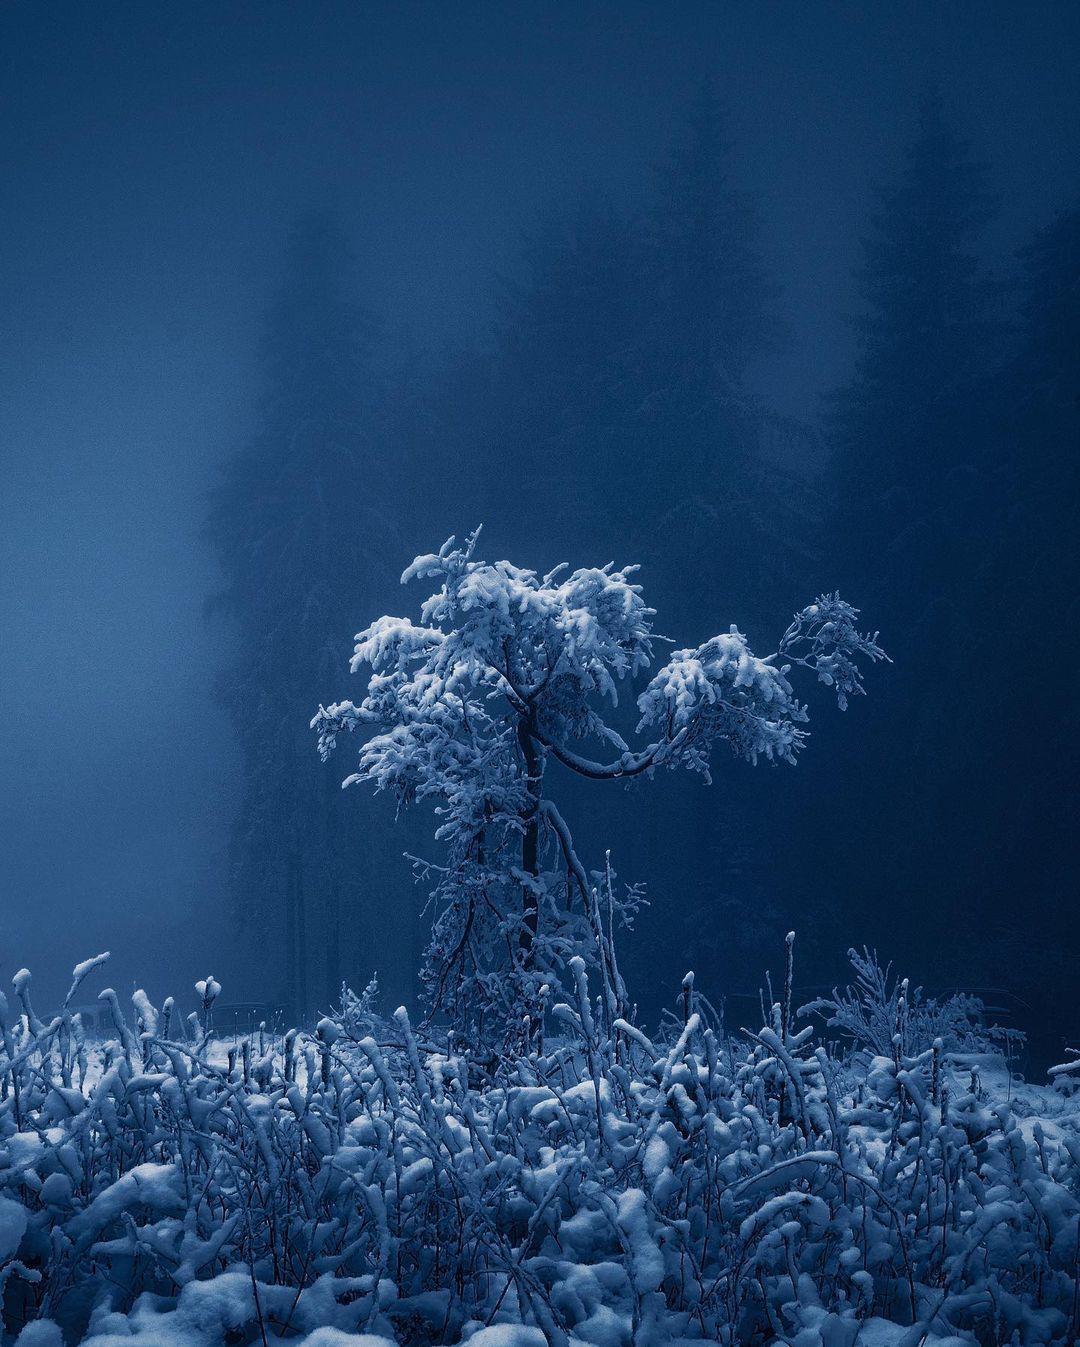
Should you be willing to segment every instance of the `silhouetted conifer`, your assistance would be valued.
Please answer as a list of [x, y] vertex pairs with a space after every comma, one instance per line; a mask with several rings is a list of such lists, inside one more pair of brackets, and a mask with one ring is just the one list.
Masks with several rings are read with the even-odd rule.
[[381, 594], [387, 577], [380, 559], [393, 527], [384, 505], [389, 493], [376, 440], [381, 399], [372, 365], [378, 330], [375, 320], [349, 297], [349, 246], [334, 222], [314, 214], [299, 222], [289, 238], [282, 284], [266, 318], [262, 349], [265, 389], [256, 431], [246, 446], [230, 458], [212, 502], [206, 533], [222, 562], [223, 588], [213, 603], [236, 621], [236, 646], [219, 685], [240, 746], [243, 794], [233, 833], [234, 894], [240, 916], [280, 919], [266, 958], [285, 972], [286, 992], [298, 1014], [337, 998], [345, 963], [357, 954], [358, 898], [371, 874], [375, 837], [343, 814], [337, 785], [312, 752], [308, 723], [313, 689], [338, 684], [361, 594]]

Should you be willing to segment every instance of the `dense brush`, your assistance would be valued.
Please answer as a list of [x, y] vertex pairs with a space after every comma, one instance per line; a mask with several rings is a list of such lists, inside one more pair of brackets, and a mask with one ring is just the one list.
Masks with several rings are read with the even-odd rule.
[[688, 978], [675, 1025], [655, 1042], [588, 988], [585, 964], [573, 961], [575, 994], [551, 1013], [561, 1037], [490, 1070], [415, 1033], [404, 1009], [385, 1021], [350, 998], [316, 1030], [225, 1044], [211, 1035], [205, 985], [200, 1016], [169, 1038], [161, 1016], [139, 992], [133, 1028], [110, 991], [113, 1033], [90, 1043], [68, 1003], [46, 1022], [33, 1011], [28, 973], [16, 978], [19, 1012], [4, 1007], [0, 1094], [0, 1254], [6, 1330], [42, 1347], [59, 1324], [67, 1340], [103, 1347], [202, 1346], [301, 1338], [328, 1347], [342, 1333], [367, 1332], [408, 1344], [457, 1342], [491, 1325], [520, 1343], [650, 1344], [692, 1338], [727, 1343], [851, 1344], [870, 1320], [909, 1345], [955, 1335], [983, 1343], [1066, 1343], [1076, 1340], [1080, 1137], [1065, 1121], [1037, 1123], [985, 1091], [940, 1038], [911, 1056], [902, 1040], [861, 1067], [814, 1042], [812, 1025], [796, 1028], [789, 987], [756, 1030], [722, 1037]]

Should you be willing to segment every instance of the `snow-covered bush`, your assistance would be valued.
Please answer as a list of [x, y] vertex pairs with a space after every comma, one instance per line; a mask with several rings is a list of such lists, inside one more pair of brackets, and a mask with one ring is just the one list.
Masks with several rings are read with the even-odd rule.
[[370, 782], [402, 804], [434, 800], [445, 861], [419, 864], [422, 877], [435, 877], [433, 930], [425, 978], [433, 1010], [449, 1015], [460, 1034], [510, 1053], [531, 1044], [572, 957], [582, 958], [602, 976], [608, 1024], [626, 1009], [613, 953], [612, 928], [630, 914], [625, 901], [592, 882], [574, 848], [570, 828], [544, 786], [549, 761], [588, 779], [627, 781], [666, 768], [686, 767], [708, 777], [713, 749], [723, 742], [740, 759], [793, 762], [805, 739], [806, 710], [787, 676], [798, 665], [835, 690], [840, 707], [863, 689], [859, 661], [885, 658], [874, 636], [859, 634], [856, 611], [835, 595], [821, 597], [797, 614], [773, 654], [760, 659], [735, 627], [695, 648], [676, 650], [637, 696], [638, 732], [649, 739], [633, 749], [602, 713], [604, 699], [617, 705], [619, 685], [650, 666], [654, 652], [653, 610], [632, 578], [637, 567], [559, 568], [543, 576], [505, 561], [489, 564], [475, 557], [478, 531], [460, 548], [450, 538], [437, 553], [416, 557], [401, 580], [433, 578], [439, 586], [420, 606], [420, 620], [383, 616], [357, 635], [351, 669], [371, 669], [365, 699], [321, 708], [312, 722], [325, 758], [343, 730], [364, 729], [358, 770], [343, 783]]
[[1067, 1060], [1050, 1068], [1049, 1074], [1055, 1088], [1063, 1094], [1068, 1095], [1075, 1093], [1080, 1093], [1080, 1049], [1066, 1048]]
[[877, 1057], [854, 1084], [807, 1027], [794, 1029], [789, 977], [764, 1026], [726, 1039], [703, 1022], [692, 978], [683, 985], [677, 1026], [656, 1041], [620, 1017], [605, 1025], [601, 976], [572, 956], [569, 999], [551, 1009], [562, 1036], [500, 1064], [495, 1080], [473, 1086], [469, 1053], [422, 1042], [404, 1011], [347, 1045], [329, 1016], [314, 1032], [229, 1045], [214, 1039], [195, 1017], [166, 1017], [137, 992], [135, 1028], [107, 990], [114, 1030], [105, 1042], [89, 1040], [68, 1001], [45, 1021], [34, 1012], [26, 970], [15, 978], [17, 1009], [0, 1003], [0, 1274], [5, 1332], [28, 1347], [106, 1347], [209, 1347], [288, 1340], [316, 1347], [365, 1346], [364, 1333], [408, 1347], [469, 1340], [479, 1347], [625, 1347], [696, 1340], [743, 1345], [955, 1342], [1061, 1344], [1077, 1341], [1080, 1115], [1019, 1118], [1003, 1097], [976, 1098], [937, 1051]]
[[328, 1018], [337, 1025], [338, 1033], [348, 1040], [358, 1042], [361, 1038], [383, 1031], [385, 1022], [378, 1009], [379, 995], [380, 990], [377, 975], [373, 975], [362, 992], [358, 994], [346, 984], [342, 984], [339, 1004], [330, 1011]]
[[911, 987], [909, 980], [892, 974], [891, 964], [883, 968], [875, 951], [851, 949], [847, 952], [856, 980], [842, 991], [834, 988], [830, 996], [816, 998], [801, 1009], [800, 1015], [818, 1015], [848, 1043], [873, 1055], [913, 1057], [931, 1049], [936, 1041], [944, 1051], [983, 1054], [1021, 1045], [1025, 1035], [1020, 1030], [986, 1023], [984, 1003], [969, 993], [955, 993], [942, 999], [925, 996], [921, 987]]

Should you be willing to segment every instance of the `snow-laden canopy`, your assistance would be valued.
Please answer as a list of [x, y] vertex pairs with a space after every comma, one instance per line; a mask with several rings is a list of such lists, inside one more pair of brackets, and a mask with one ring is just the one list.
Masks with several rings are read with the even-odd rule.
[[[654, 650], [653, 609], [646, 604], [633, 567], [559, 567], [546, 574], [475, 557], [479, 529], [458, 546], [454, 538], [412, 562], [401, 581], [434, 580], [438, 587], [420, 604], [419, 621], [383, 615], [357, 635], [351, 669], [371, 668], [365, 698], [321, 708], [312, 722], [325, 758], [343, 729], [369, 731], [347, 785], [367, 780], [405, 804], [428, 797], [437, 801], [438, 838], [450, 846], [449, 865], [439, 868], [444, 920], [436, 919], [435, 960], [470, 961], [475, 975], [485, 977], [495, 950], [531, 975], [551, 981], [578, 941], [566, 919], [576, 896], [588, 910], [591, 887], [564, 820], [542, 789], [549, 759], [580, 775], [599, 780], [647, 776], [660, 767], [686, 767], [708, 776], [712, 751], [719, 742], [752, 764], [761, 757], [793, 763], [805, 741], [808, 713], [788, 678], [798, 665], [835, 689], [840, 707], [863, 689], [858, 659], [884, 659], [875, 637], [858, 632], [856, 610], [835, 595], [821, 597], [796, 615], [773, 654], [759, 658], [735, 626], [695, 648], [675, 650], [637, 698], [639, 746], [631, 746], [603, 716], [604, 705], [617, 706], [619, 685], [651, 666]], [[545, 844], [566, 875], [545, 867]]]

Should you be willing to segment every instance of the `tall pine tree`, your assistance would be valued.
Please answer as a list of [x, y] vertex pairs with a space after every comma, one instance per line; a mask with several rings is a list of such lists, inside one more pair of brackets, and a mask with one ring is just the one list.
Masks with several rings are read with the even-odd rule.
[[[981, 831], [987, 841], [973, 867], [997, 914], [986, 941], [995, 979], [1015, 982], [1031, 1005], [1029, 1016], [1036, 1058], [1060, 1060], [1063, 1036], [1076, 1037], [1079, 1025], [1068, 1001], [1055, 994], [1080, 955], [1075, 918], [1075, 833], [1080, 801], [1075, 765], [1080, 752], [1080, 717], [1075, 698], [1060, 699], [1057, 673], [1080, 664], [1080, 612], [1075, 580], [1080, 567], [1080, 536], [1075, 517], [1080, 488], [1080, 210], [1060, 214], [1021, 251], [1016, 341], [993, 401], [999, 444], [996, 507], [983, 536], [993, 559], [993, 588], [985, 611], [978, 665], [992, 672], [980, 680], [972, 712], [994, 743], [995, 762], [981, 777], [979, 793], [985, 800]], [[1039, 672], [1004, 671], [1024, 639], [1047, 652]]]
[[610, 504], [625, 493], [624, 482], [634, 469], [626, 460], [627, 429], [641, 384], [640, 353], [643, 301], [641, 290], [641, 244], [634, 223], [609, 200], [591, 195], [567, 213], [549, 213], [527, 241], [515, 280], [504, 284], [496, 326], [491, 391], [477, 445], [490, 464], [485, 490], [494, 522], [501, 516], [511, 521], [515, 539], [573, 554], [586, 541], [603, 550], [625, 545], [629, 520]]
[[914, 567], [924, 587], [915, 605], [922, 608], [940, 546], [950, 547], [970, 483], [983, 465], [986, 424], [974, 413], [993, 358], [992, 284], [980, 267], [976, 245], [993, 212], [985, 172], [947, 120], [940, 98], [934, 93], [923, 102], [918, 126], [898, 182], [881, 190], [864, 244], [859, 278], [863, 310], [855, 320], [859, 345], [852, 380], [832, 396], [828, 428], [832, 451], [832, 511], [828, 532], [840, 549], [845, 573], [876, 581], [873, 589], [898, 617], [918, 586], [910, 585]]
[[[777, 416], [753, 389], [758, 365], [775, 351], [783, 337], [778, 294], [764, 259], [757, 205], [739, 182], [739, 162], [717, 94], [707, 83], [698, 90], [676, 132], [671, 151], [656, 173], [652, 196], [644, 217], [644, 316], [638, 359], [641, 377], [629, 447], [648, 531], [638, 542], [638, 554], [647, 564], [654, 601], [675, 630], [696, 633], [740, 614], [750, 638], [786, 619], [790, 600], [814, 575], [815, 493], [794, 462], [805, 459], [807, 429]], [[749, 780], [719, 808], [716, 797], [688, 782], [669, 783], [643, 831], [650, 848], [673, 859], [657, 895], [655, 935], [671, 941], [673, 959], [706, 969], [729, 988], [742, 983], [745, 965], [759, 962], [792, 920], [771, 884], [765, 861], [779, 813], [789, 806], [787, 791]], [[652, 917], [641, 922], [648, 938]]]
[[[961, 975], [956, 939], [938, 939], [926, 952], [925, 912], [934, 910], [942, 937], [987, 918], [985, 898], [972, 878], [981, 805], [975, 783], [993, 762], [993, 743], [974, 723], [979, 662], [973, 652], [994, 620], [994, 548], [986, 543], [998, 496], [998, 459], [990, 396], [1002, 351], [996, 287], [979, 262], [980, 235], [994, 212], [985, 172], [950, 123], [936, 93], [926, 98], [898, 180], [881, 191], [863, 245], [855, 368], [850, 382], [831, 397], [827, 427], [832, 452], [826, 536], [839, 565], [840, 590], [857, 588], [897, 659], [883, 698], [885, 708], [859, 749], [836, 758], [819, 791], [844, 814], [854, 841], [838, 859], [832, 876], [839, 908], [858, 917], [859, 938], [887, 941], [898, 958], [938, 959], [930, 974], [948, 980]], [[888, 742], [906, 744], [905, 755], [886, 754], [867, 789], [864, 763]], [[926, 698], [924, 651], [935, 650], [935, 676], [946, 693]], [[826, 820], [819, 812], [807, 824], [820, 831]]]
[[[569, 213], [547, 218], [528, 244], [515, 283], [506, 289], [492, 350], [478, 362], [486, 371], [467, 386], [484, 391], [458, 414], [443, 414], [450, 435], [466, 436], [488, 465], [482, 514], [497, 546], [515, 547], [541, 568], [583, 551], [597, 561], [637, 556], [652, 594], [673, 627], [698, 640], [735, 613], [745, 614], [751, 638], [788, 618], [789, 597], [807, 584], [813, 498], [805, 482], [785, 466], [783, 437], [800, 429], [781, 423], [752, 391], [752, 371], [777, 338], [776, 300], [762, 256], [753, 204], [737, 185], [737, 162], [725, 136], [719, 103], [704, 89], [683, 119], [675, 145], [633, 214], [594, 196]], [[669, 939], [670, 977], [681, 976], [684, 960], [716, 959], [732, 967], [730, 936], [706, 950], [703, 931], [718, 928], [718, 890], [746, 901], [753, 874], [734, 874], [732, 860], [756, 825], [757, 782], [723, 807], [697, 782], [671, 781], [660, 787], [646, 817], [630, 823], [621, 791], [588, 801], [589, 839], [594, 855], [609, 844], [622, 871], [632, 878], [644, 870], [651, 850], [671, 857], [657, 888], [656, 914], [670, 937], [672, 913], [688, 911], [682, 947]], [[766, 895], [756, 892], [750, 898], [762, 913]]]
[[373, 841], [383, 830], [369, 830], [341, 803], [338, 783], [316, 758], [308, 723], [319, 696], [341, 685], [350, 650], [346, 638], [359, 614], [381, 601], [387, 579], [381, 558], [401, 552], [384, 508], [388, 493], [375, 445], [381, 402], [373, 368], [378, 326], [349, 295], [349, 249], [341, 230], [325, 216], [313, 215], [299, 222], [288, 241], [282, 285], [265, 321], [262, 354], [264, 389], [258, 428], [247, 445], [230, 458], [213, 500], [206, 532], [220, 559], [225, 585], [214, 603], [236, 621], [235, 654], [221, 676], [221, 693], [241, 749], [243, 792], [233, 836], [234, 887], [240, 916], [257, 924], [283, 976], [284, 994], [299, 1015], [336, 999], [342, 977], [369, 971], [374, 954], [358, 946], [364, 928], [361, 899], [379, 863]]

